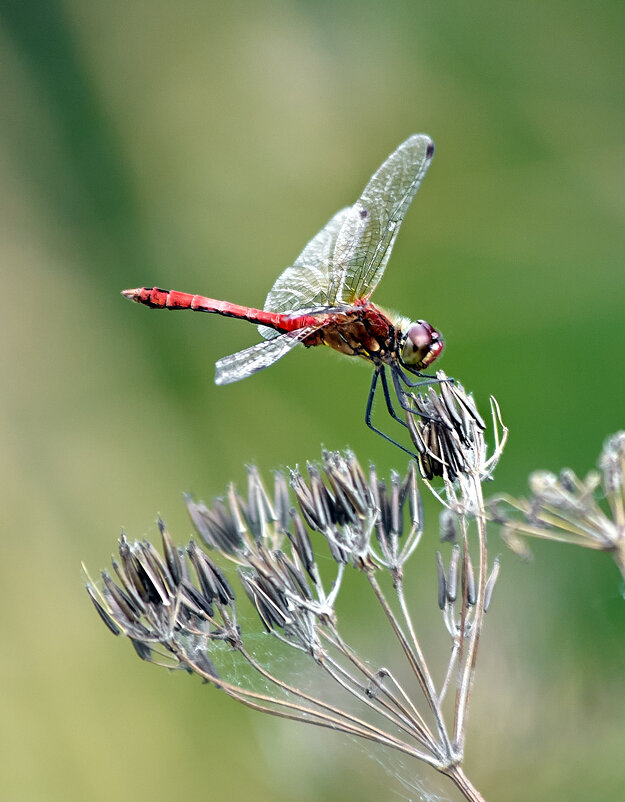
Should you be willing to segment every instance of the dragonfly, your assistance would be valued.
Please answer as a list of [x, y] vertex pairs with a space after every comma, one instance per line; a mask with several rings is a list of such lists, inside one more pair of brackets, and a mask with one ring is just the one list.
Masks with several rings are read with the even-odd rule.
[[263, 310], [197, 295], [151, 287], [124, 290], [122, 294], [129, 299], [155, 309], [190, 310], [243, 319], [258, 325], [263, 341], [216, 361], [215, 383], [222, 386], [243, 379], [274, 364], [299, 344], [308, 347], [324, 345], [346, 355], [360, 357], [374, 366], [365, 413], [367, 427], [410, 454], [409, 450], [374, 425], [371, 413], [377, 388], [381, 384], [387, 409], [396, 422], [407, 426], [394, 407], [391, 388], [404, 412], [415, 412], [409, 396], [412, 388], [438, 380], [422, 372], [439, 357], [445, 345], [440, 332], [423, 319], [414, 321], [385, 311], [369, 300], [385, 270], [401, 224], [433, 158], [435, 144], [426, 134], [414, 134], [400, 145], [372, 176], [356, 203], [337, 212], [313, 238], [294, 262], [281, 273], [268, 293]]

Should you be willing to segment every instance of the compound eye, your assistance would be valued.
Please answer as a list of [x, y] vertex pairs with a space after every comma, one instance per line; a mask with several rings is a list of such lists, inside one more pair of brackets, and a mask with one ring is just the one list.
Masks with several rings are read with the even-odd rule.
[[437, 358], [443, 347], [443, 343], [438, 332], [426, 321], [420, 320], [415, 323], [410, 324], [406, 332], [402, 348], [401, 358], [405, 365], [421, 370]]
[[414, 351], [418, 351], [427, 350], [432, 345], [434, 330], [426, 321], [419, 320], [409, 326], [406, 336], [406, 340], [412, 344]]

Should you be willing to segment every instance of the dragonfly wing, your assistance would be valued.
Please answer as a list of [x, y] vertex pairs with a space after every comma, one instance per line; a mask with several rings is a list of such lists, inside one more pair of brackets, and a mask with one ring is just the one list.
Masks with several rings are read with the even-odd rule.
[[[264, 307], [265, 311], [278, 312], [288, 312], [328, 305], [328, 288], [332, 271], [332, 260], [337, 237], [352, 210], [348, 207], [339, 211], [316, 235], [306, 246], [292, 266], [286, 268], [276, 281], [267, 296]], [[266, 340], [278, 337], [278, 332], [266, 326], [258, 326], [259, 332]]]
[[308, 336], [315, 331], [315, 327], [307, 327], [297, 331], [280, 334], [272, 339], [264, 340], [253, 346], [225, 357], [216, 362], [215, 383], [219, 385], [229, 384], [247, 377], [274, 364]]
[[331, 270], [328, 303], [347, 303], [370, 296], [384, 272], [398, 232], [407, 210], [415, 195], [432, 160], [434, 149], [433, 141], [426, 134], [417, 134], [410, 137], [396, 149], [373, 175], [359, 199], [346, 216], [337, 237], [332, 258], [329, 262]]

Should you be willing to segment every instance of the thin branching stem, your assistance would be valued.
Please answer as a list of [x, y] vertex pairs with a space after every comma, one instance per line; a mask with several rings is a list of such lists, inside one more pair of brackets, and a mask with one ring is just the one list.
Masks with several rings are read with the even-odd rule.
[[[260, 675], [282, 689], [293, 695], [312, 703], [321, 708], [365, 728], [370, 728], [372, 732], [377, 732], [389, 738], [393, 738], [389, 734], [349, 713], [347, 713], [340, 708], [323, 701], [291, 685], [276, 677], [268, 671], [260, 664], [254, 660], [248, 652], [244, 649], [240, 649], [241, 653], [254, 669], [258, 671]], [[282, 704], [282, 700], [276, 700], [278, 704]]]
[[386, 701], [381, 698], [377, 705], [372, 695], [367, 693], [367, 688], [328, 655], [320, 659], [320, 664], [328, 673], [337, 684], [367, 707], [380, 716], [385, 718], [412, 738], [416, 738], [424, 747], [430, 748], [428, 743], [424, 741], [420, 733], [416, 731], [411, 721], [403, 716], [396, 713]]
[[440, 705], [442, 705], [448, 689], [450, 681], [455, 669], [459, 651], [458, 643], [454, 640], [453, 646], [445, 676], [438, 699]]
[[439, 697], [432, 677], [429, 671], [425, 657], [420, 646], [408, 607], [406, 603], [403, 580], [399, 579], [396, 586], [396, 591], [403, 617], [409, 632], [413, 648], [422, 670], [426, 688], [424, 692], [435, 717], [438, 731], [447, 755], [451, 757], [452, 753], [452, 747], [449, 738]]
[[389, 670], [384, 669], [383, 675], [390, 680], [397, 689], [406, 704], [390, 691], [380, 677], [383, 672], [373, 672], [340, 637], [336, 631], [332, 639], [327, 633], [323, 633], [325, 637], [349, 659], [364, 675], [368, 680], [370, 690], [379, 689], [379, 694], [390, 701], [390, 705], [383, 703], [387, 706], [396, 708], [404, 720], [410, 723], [411, 731], [417, 734], [427, 748], [442, 761], [443, 755], [428, 726], [410, 698], [401, 685]]
[[[416, 652], [411, 646], [387, 601], [373, 573], [370, 571], [366, 574], [372, 589], [393, 629], [423, 692], [425, 698], [433, 714], [441, 742], [445, 748], [449, 745], [449, 741], [438, 703], [436, 690], [432, 679], [417, 642]], [[453, 757], [450, 746], [446, 753], [450, 761]]]
[[[308, 716], [284, 712], [253, 701], [237, 689], [233, 689], [233, 692], [228, 694], [249, 708], [284, 719], [307, 723], [362, 738], [380, 745], [389, 747], [429, 764], [440, 771], [442, 766], [428, 755], [416, 749], [381, 732], [373, 732], [369, 729], [363, 729], [332, 721], [330, 717], [316, 717], [315, 711], [310, 711], [312, 715]], [[288, 707], [287, 702], [277, 702], [283, 706]], [[293, 709], [297, 709], [297, 705], [292, 705]]]
[[484, 798], [470, 781], [460, 766], [456, 765], [451, 767], [448, 771], [443, 772], [450, 778], [469, 802], [485, 802]]
[[460, 617], [460, 632], [458, 642], [458, 676], [454, 706], [454, 744], [459, 748], [459, 741], [458, 734], [461, 729], [462, 710], [461, 712], [463, 679], [466, 679], [466, 660], [465, 647], [467, 631], [468, 603], [468, 562], [469, 558], [467, 530], [465, 517], [461, 516], [460, 521], [462, 536], [462, 585], [463, 593]]
[[[466, 656], [463, 663], [457, 697], [456, 716], [454, 735], [454, 741], [462, 755], [464, 749], [466, 717], [475, 670], [480, 636], [483, 622], [485, 593], [487, 570], [486, 523], [481, 484], [475, 473], [472, 477], [476, 504], [475, 520], [478, 538], [479, 559], [477, 593], [474, 616], [471, 627], [471, 635], [467, 648]], [[468, 556], [468, 542], [466, 528], [463, 524], [463, 548]], [[464, 619], [461, 629], [464, 633]], [[466, 560], [464, 571], [466, 571]]]
[[[441, 762], [381, 729], [338, 708], [310, 695], [274, 676], [258, 663], [242, 647], [238, 650], [260, 675], [285, 691], [315, 705], [319, 710], [286, 700], [249, 690], [215, 677], [208, 673], [187, 654], [183, 654], [174, 646], [173, 651], [179, 654], [184, 663], [200, 676], [225, 692], [248, 706], [283, 718], [306, 722], [355, 735], [395, 749], [423, 760], [438, 769], [442, 766]], [[323, 714], [322, 709], [329, 712]]]

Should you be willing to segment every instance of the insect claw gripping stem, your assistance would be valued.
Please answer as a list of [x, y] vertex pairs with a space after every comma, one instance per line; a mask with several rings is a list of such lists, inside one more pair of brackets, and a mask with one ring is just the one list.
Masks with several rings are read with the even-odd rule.
[[[426, 393], [409, 392], [403, 388], [401, 370], [395, 365], [389, 366], [397, 399], [406, 415], [405, 421], [400, 418], [394, 406], [385, 365], [378, 363], [374, 371], [369, 392], [365, 414], [365, 422], [369, 428], [416, 460], [419, 470], [424, 478], [430, 479], [434, 476], [443, 476], [452, 481], [470, 467], [462, 461], [462, 452], [457, 453], [458, 442], [467, 443], [467, 427], [474, 424], [482, 432], [485, 426], [470, 397], [466, 395], [461, 385], [454, 381], [449, 381], [442, 370], [437, 374], [436, 381], [423, 382], [428, 388]], [[412, 451], [376, 427], [372, 422], [372, 409], [379, 381], [381, 381], [387, 409], [392, 418], [408, 430], [416, 451]], [[436, 383], [441, 388], [438, 394], [431, 386]]]
[[373, 425], [371, 418], [372, 408], [378, 381], [381, 373], [382, 375], [382, 381], [388, 408], [393, 417], [405, 426], [408, 425], [398, 418], [393, 408], [388, 390], [388, 386], [383, 366], [380, 366], [374, 371], [367, 402], [365, 414], [365, 421], [367, 426], [373, 431], [390, 443], [396, 446], [409, 455], [412, 459], [418, 459], [418, 455], [406, 448], [402, 445]]
[[[415, 406], [404, 400], [407, 395], [401, 386], [400, 381], [400, 371], [396, 368], [392, 368], [391, 371], [395, 389], [398, 399], [403, 410], [413, 415], [418, 415], [421, 419], [432, 421], [436, 419], [424, 411], [416, 409]], [[419, 384], [408, 386], [416, 387], [421, 385], [422, 383], [417, 383]], [[431, 384], [435, 382], [427, 382], [423, 383], [424, 384]], [[412, 398], [412, 396], [408, 394], [408, 398]]]

